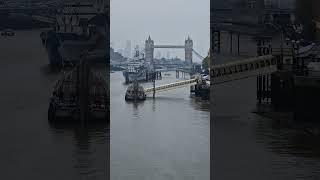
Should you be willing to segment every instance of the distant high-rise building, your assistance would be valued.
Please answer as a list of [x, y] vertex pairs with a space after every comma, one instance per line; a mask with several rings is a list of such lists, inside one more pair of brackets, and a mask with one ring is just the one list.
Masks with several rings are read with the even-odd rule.
[[157, 51], [156, 59], [157, 57], [157, 59], [161, 59], [161, 52], [159, 51]]
[[124, 50], [122, 49], [118, 49], [117, 52], [121, 54], [123, 57], [124, 53]]
[[128, 40], [127, 39], [126, 44], [124, 51], [124, 56], [127, 57], [131, 57], [132, 53], [131, 48], [131, 42], [132, 41]]
[[170, 51], [167, 51], [167, 53], [166, 58], [169, 59], [170, 59]]

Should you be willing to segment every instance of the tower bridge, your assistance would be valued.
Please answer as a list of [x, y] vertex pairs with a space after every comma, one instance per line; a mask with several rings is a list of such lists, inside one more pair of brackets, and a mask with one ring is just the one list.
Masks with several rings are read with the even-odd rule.
[[154, 56], [154, 49], [157, 48], [173, 48], [184, 49], [185, 51], [185, 60], [188, 65], [191, 65], [193, 62], [193, 53], [195, 53], [199, 58], [203, 59], [203, 56], [202, 56], [193, 49], [193, 40], [189, 37], [185, 40], [185, 44], [183, 45], [155, 45], [153, 40], [149, 36], [147, 40], [145, 42], [145, 59], [150, 62], [153, 62]]

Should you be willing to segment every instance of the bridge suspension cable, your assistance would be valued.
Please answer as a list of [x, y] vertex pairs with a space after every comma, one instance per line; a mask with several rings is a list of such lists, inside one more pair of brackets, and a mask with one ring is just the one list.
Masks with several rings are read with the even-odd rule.
[[203, 56], [198, 53], [198, 52], [193, 49], [192, 50], [199, 59], [203, 60], [205, 58]]

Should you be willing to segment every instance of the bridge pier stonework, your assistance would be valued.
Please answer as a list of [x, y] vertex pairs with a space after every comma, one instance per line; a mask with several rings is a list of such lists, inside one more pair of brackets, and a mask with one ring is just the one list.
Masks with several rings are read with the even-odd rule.
[[193, 42], [190, 38], [189, 35], [187, 40], [185, 40], [185, 60], [188, 65], [192, 64], [192, 56], [193, 46]]
[[153, 64], [154, 50], [154, 42], [155, 41], [151, 40], [150, 35], [147, 40], [145, 42], [145, 57], [146, 61], [151, 63], [152, 64]]

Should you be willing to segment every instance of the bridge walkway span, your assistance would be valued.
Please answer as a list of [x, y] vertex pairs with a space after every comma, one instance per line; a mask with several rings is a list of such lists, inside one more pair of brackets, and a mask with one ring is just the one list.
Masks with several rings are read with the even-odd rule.
[[[188, 86], [195, 85], [197, 83], [198, 79], [188, 79], [190, 80], [185, 80], [176, 82], [163, 85], [162, 85], [155, 87], [155, 92], [158, 93], [156, 92], [161, 92], [170, 90], [183, 87]], [[145, 94], [152, 94], [154, 90], [153, 86], [152, 88], [147, 88], [143, 91], [145, 91]]]
[[278, 71], [278, 64], [280, 63], [278, 58], [277, 57], [270, 55], [266, 55], [264, 56], [260, 56], [247, 59], [219, 65], [214, 65], [210, 70], [211, 85], [223, 83], [236, 80], [247, 78], [260, 75], [273, 73], [274, 72]]
[[[210, 71], [210, 85], [219, 84], [237, 80], [271, 73], [278, 71], [278, 64], [280, 63], [278, 58], [269, 54], [264, 56], [260, 56], [247, 59], [224, 64], [216, 65], [213, 66]], [[167, 84], [158, 86], [154, 88], [147, 88], [144, 90], [146, 94], [154, 93], [153, 92], [155, 88], [155, 92], [160, 92], [197, 84], [201, 79], [200, 77], [196, 77], [196, 78]]]

